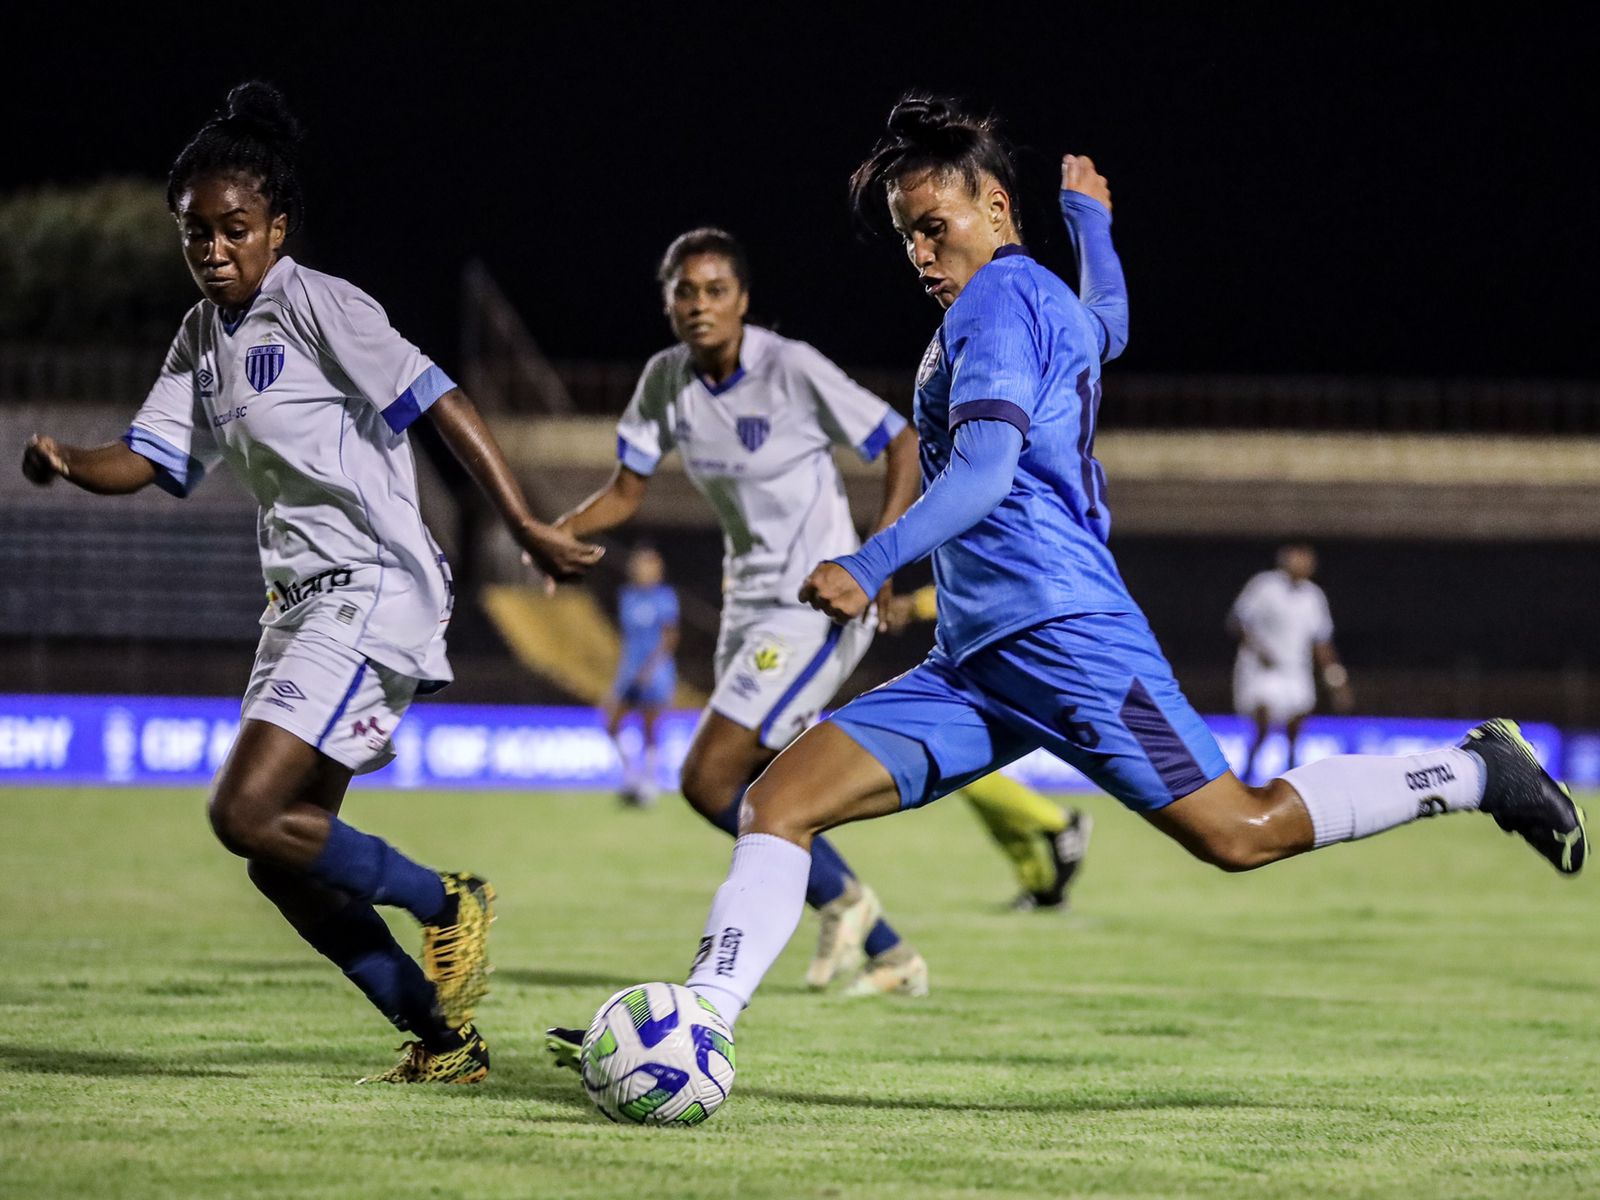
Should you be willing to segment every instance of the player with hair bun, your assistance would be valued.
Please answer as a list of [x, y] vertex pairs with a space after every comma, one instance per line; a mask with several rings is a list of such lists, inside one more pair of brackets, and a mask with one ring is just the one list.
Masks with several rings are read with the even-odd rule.
[[[1125, 336], [1126, 304], [1110, 236], [1110, 205], [1073, 196], [1081, 276], [1078, 295], [1032, 259], [1021, 242], [1012, 159], [990, 119], [917, 94], [894, 107], [885, 137], [853, 176], [852, 197], [859, 212], [896, 232], [924, 290], [945, 312], [918, 374], [915, 415], [926, 487], [921, 500], [859, 550], [824, 561], [803, 582], [800, 597], [838, 622], [857, 621], [895, 569], [932, 553], [939, 611], [936, 647], [922, 665], [848, 704], [780, 754], [747, 793], [748, 818], [726, 881], [715, 896], [688, 985], [733, 1023], [798, 924], [814, 837], [837, 825], [926, 804], [1039, 747], [1056, 754], [1205, 862], [1237, 872], [1449, 811], [1483, 810], [1569, 876], [1582, 869], [1588, 846], [1582, 812], [1539, 764], [1512, 721], [1486, 721], [1454, 747], [1405, 756], [1338, 756], [1297, 768], [1259, 788], [1234, 777], [1213, 737], [1185, 698], [1106, 546], [1110, 525], [1104, 474], [1093, 453], [1101, 368]], [[1089, 159], [1068, 158], [1063, 169], [1094, 173]]]
[[[276, 88], [253, 81], [232, 89], [225, 109], [205, 123], [172, 163], [167, 192], [187, 264], [203, 298], [185, 317], [152, 390], [121, 441], [86, 449], [35, 435], [24, 452], [23, 471], [41, 486], [60, 477], [92, 493], [125, 495], [153, 484], [183, 498], [221, 461], [255, 494], [267, 607], [237, 739], [213, 783], [208, 814], [219, 841], [246, 861], [249, 878], [312, 947], [336, 964], [390, 1021], [414, 1034], [400, 1063], [376, 1081], [474, 1083], [489, 1072], [488, 1047], [470, 1022], [487, 985], [487, 935], [494, 890], [476, 875], [436, 872], [338, 819], [351, 776], [377, 769], [394, 758], [391, 736], [415, 695], [441, 689], [452, 678], [444, 643], [453, 600], [448, 566], [421, 518], [407, 427], [425, 416], [494, 504], [513, 537], [553, 579], [580, 576], [602, 553], [534, 519], [495, 441], [467, 398], [443, 371], [392, 328], [380, 306], [352, 284], [299, 265], [282, 250], [305, 213], [296, 167], [300, 127]], [[423, 965], [400, 949], [374, 905], [403, 907], [423, 927]]]

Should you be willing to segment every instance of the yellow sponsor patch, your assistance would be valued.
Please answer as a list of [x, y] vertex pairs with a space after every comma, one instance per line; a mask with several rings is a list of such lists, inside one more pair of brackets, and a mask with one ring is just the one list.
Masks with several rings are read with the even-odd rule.
[[785, 648], [776, 644], [768, 643], [756, 649], [752, 657], [755, 668], [762, 673], [768, 673], [779, 670], [786, 659], [787, 655]]

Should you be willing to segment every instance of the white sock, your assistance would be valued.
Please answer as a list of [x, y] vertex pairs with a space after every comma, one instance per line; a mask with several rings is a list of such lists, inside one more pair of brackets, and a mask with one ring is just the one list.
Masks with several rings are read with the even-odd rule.
[[686, 985], [712, 1003], [731, 1027], [797, 928], [803, 911], [811, 857], [809, 852], [782, 838], [766, 834], [747, 834], [737, 839], [728, 877], [715, 894], [698, 953]]
[[1292, 769], [1280, 777], [1298, 792], [1312, 820], [1316, 847], [1366, 837], [1422, 817], [1479, 808], [1484, 788], [1484, 768], [1478, 756], [1458, 748], [1448, 748], [1406, 756], [1338, 755]]
[[641, 782], [644, 787], [653, 789], [657, 776], [657, 750], [655, 744], [647, 744], [643, 751], [642, 761]]

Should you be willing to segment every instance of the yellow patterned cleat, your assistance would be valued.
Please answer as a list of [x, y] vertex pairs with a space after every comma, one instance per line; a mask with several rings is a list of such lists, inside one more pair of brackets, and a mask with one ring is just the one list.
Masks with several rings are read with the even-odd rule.
[[845, 990], [844, 994], [851, 997], [861, 997], [885, 994], [899, 994], [917, 997], [929, 995], [929, 971], [925, 959], [907, 943], [903, 941], [868, 961], [860, 973]]
[[464, 1041], [460, 1048], [437, 1053], [428, 1051], [420, 1041], [406, 1041], [401, 1047], [403, 1054], [400, 1062], [384, 1073], [359, 1080], [359, 1084], [380, 1083], [405, 1084], [429, 1083], [444, 1084], [473, 1084], [483, 1081], [489, 1073], [490, 1061], [486, 1042], [473, 1027], [467, 1026], [459, 1031]]
[[851, 878], [842, 894], [819, 909], [820, 927], [817, 948], [806, 974], [806, 985], [814, 990], [824, 990], [841, 971], [859, 962], [866, 938], [882, 914], [882, 906], [872, 889]]
[[488, 991], [489, 966], [487, 948], [488, 931], [493, 919], [494, 888], [486, 881], [466, 873], [440, 873], [447, 896], [447, 906], [437, 921], [423, 926], [422, 962], [427, 978], [435, 985], [440, 1013], [450, 1028], [462, 1028], [472, 1020], [477, 1005]]

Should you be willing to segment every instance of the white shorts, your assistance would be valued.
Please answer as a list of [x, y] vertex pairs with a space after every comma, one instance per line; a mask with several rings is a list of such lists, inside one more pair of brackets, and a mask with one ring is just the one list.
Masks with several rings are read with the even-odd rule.
[[1234, 677], [1234, 697], [1235, 711], [1242, 716], [1254, 717], [1259, 710], [1265, 709], [1269, 723], [1282, 724], [1309, 714], [1316, 706], [1315, 680], [1309, 673], [1249, 668], [1236, 670]]
[[776, 750], [784, 748], [812, 723], [858, 665], [876, 633], [876, 614], [841, 626], [811, 608], [791, 605], [725, 607], [719, 634], [715, 663], [716, 684], [708, 707], [747, 729], [758, 730], [761, 745]]
[[264, 629], [248, 687], [241, 705], [241, 719], [266, 721], [281, 727], [359, 775], [378, 770], [395, 758], [391, 736], [413, 700], [419, 681], [369, 661], [355, 651], [314, 629]]

